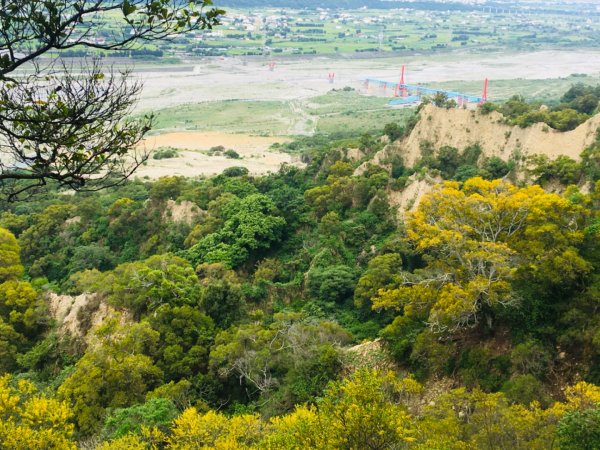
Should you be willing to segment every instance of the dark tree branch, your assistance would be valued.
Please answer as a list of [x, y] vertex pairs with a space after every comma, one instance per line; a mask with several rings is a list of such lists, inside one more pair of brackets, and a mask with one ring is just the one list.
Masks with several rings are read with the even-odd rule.
[[[127, 73], [104, 75], [96, 61], [92, 61], [87, 72], [77, 74], [69, 67], [63, 65], [62, 74], [42, 77], [34, 75], [21, 79], [18, 84], [6, 83], [0, 87], [0, 188], [9, 199], [15, 199], [28, 188], [39, 187], [38, 180], [54, 180], [58, 185], [78, 190], [95, 189], [108, 180], [113, 184], [127, 179], [136, 168], [147, 159], [147, 153], [136, 147], [149, 129], [153, 118], [147, 117], [137, 120], [129, 118], [141, 88], [140, 83], [127, 83]], [[19, 180], [18, 188], [14, 193], [12, 183], [6, 184], [5, 180]]]
[[[131, 119], [132, 109], [142, 89], [138, 82], [127, 83], [128, 73], [103, 73], [97, 59], [80, 68], [52, 62], [42, 69], [38, 63], [40, 58], [51, 51], [82, 47], [109, 50], [129, 48], [135, 42], [162, 39], [190, 30], [209, 28], [217, 24], [224, 11], [214, 8], [204, 11], [213, 4], [210, 0], [186, 2], [182, 0], [0, 0], [0, 191], [7, 200], [14, 200], [51, 184], [77, 190], [96, 190], [122, 183], [149, 157], [139, 144], [152, 125], [152, 116]], [[93, 39], [95, 31], [107, 20], [108, 13], [119, 28], [105, 43]], [[15, 75], [15, 71], [25, 66], [31, 75]]]
[[[68, 49], [79, 46], [105, 50], [116, 50], [126, 48], [136, 41], [143, 40], [157, 40], [192, 30], [211, 28], [219, 23], [219, 18], [225, 12], [215, 8], [204, 10], [212, 5], [212, 0], [205, 0], [188, 2], [180, 0], [131, 0], [127, 1], [95, 0], [61, 0], [57, 1], [37, 0], [0, 0], [0, 26], [1, 32], [0, 51], [6, 51], [0, 61], [0, 80], [18, 68], [53, 50]], [[101, 44], [87, 39], [92, 31], [102, 25], [107, 13], [119, 13], [122, 34], [113, 33], [112, 41]], [[83, 33], [77, 38], [72, 38], [77, 30]], [[19, 56], [15, 56], [19, 52], [23, 53]]]

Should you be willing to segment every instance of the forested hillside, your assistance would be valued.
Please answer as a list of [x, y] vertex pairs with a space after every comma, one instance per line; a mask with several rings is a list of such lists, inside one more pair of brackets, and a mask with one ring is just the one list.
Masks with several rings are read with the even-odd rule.
[[[0, 398], [0, 448], [191, 449], [195, 448], [436, 449], [596, 449], [600, 443], [600, 255], [597, 244], [600, 227], [599, 139], [592, 144], [579, 162], [565, 158], [530, 162], [526, 179], [519, 161], [484, 156], [476, 144], [464, 149], [424, 146], [421, 156], [408, 167], [400, 153], [383, 160], [371, 159], [389, 140], [410, 132], [410, 127], [386, 126], [387, 138], [365, 137], [340, 141], [306, 138], [287, 146], [303, 153], [307, 168], [286, 167], [268, 176], [253, 177], [242, 167], [229, 168], [217, 177], [193, 179], [166, 177], [153, 182], [138, 180], [95, 193], [53, 191], [3, 206], [0, 216]], [[434, 187], [401, 220], [389, 200], [419, 176], [450, 180]], [[348, 158], [350, 148], [359, 148], [363, 159]]]

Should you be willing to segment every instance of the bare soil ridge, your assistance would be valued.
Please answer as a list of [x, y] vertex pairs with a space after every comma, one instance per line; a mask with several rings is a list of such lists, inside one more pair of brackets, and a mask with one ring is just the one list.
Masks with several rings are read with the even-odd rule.
[[566, 155], [576, 160], [580, 159], [581, 152], [593, 143], [600, 124], [600, 115], [596, 115], [572, 131], [559, 132], [540, 122], [528, 128], [522, 128], [505, 124], [503, 116], [496, 111], [486, 115], [474, 110], [436, 108], [432, 105], [427, 105], [420, 111], [421, 120], [407, 137], [392, 144], [393, 148], [384, 149], [385, 153], [399, 151], [406, 165], [413, 165], [420, 156], [420, 146], [423, 141], [430, 141], [437, 150], [443, 146], [452, 146], [461, 150], [472, 144], [479, 144], [485, 157], [498, 156], [506, 161], [516, 150], [523, 155], [542, 154], [553, 159], [561, 155]]
[[[395, 154], [401, 154], [405, 165], [412, 166], [421, 156], [421, 144], [426, 141], [430, 142], [436, 150], [444, 146], [451, 146], [461, 150], [473, 144], [480, 144], [483, 157], [497, 156], [505, 160], [509, 159], [514, 152], [520, 152], [523, 156], [541, 154], [553, 159], [563, 154], [575, 160], [579, 160], [582, 151], [593, 143], [600, 125], [600, 115], [594, 116], [574, 130], [560, 133], [541, 122], [527, 128], [522, 128], [505, 124], [503, 116], [497, 112], [483, 114], [476, 110], [452, 109], [438, 108], [432, 105], [426, 105], [420, 113], [420, 120], [410, 134], [404, 138], [389, 144], [371, 159], [370, 163], [388, 166], [389, 157]], [[433, 190], [434, 186], [442, 182], [441, 178], [415, 174], [410, 177], [402, 191], [388, 191], [390, 204], [398, 209], [398, 217], [403, 217], [406, 212], [415, 210], [423, 196]], [[359, 174], [365, 170], [367, 163], [363, 163], [354, 173]]]

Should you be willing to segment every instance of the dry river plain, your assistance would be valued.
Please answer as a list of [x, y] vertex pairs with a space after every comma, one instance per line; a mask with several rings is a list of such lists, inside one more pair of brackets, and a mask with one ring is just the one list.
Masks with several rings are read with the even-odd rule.
[[[383, 95], [379, 89], [365, 91], [362, 80], [366, 77], [397, 81], [400, 66], [406, 65], [406, 83], [482, 82], [486, 77], [492, 80], [528, 80], [544, 78], [556, 79], [574, 74], [600, 75], [600, 51], [584, 51], [546, 50], [526, 53], [456, 53], [369, 58], [326, 57], [278, 59], [256, 58], [205, 58], [201, 60], [182, 61], [181, 65], [165, 66], [140, 66], [134, 70], [134, 76], [143, 81], [144, 87], [137, 112], [151, 112], [160, 114], [161, 110], [208, 102], [243, 101], [278, 101], [292, 104], [291, 114], [297, 116], [286, 131], [274, 133], [233, 134], [222, 129], [216, 130], [191, 131], [184, 129], [159, 129], [142, 144], [147, 148], [172, 147], [182, 150], [177, 158], [159, 160], [149, 159], [148, 163], [137, 172], [137, 176], [155, 178], [166, 175], [196, 176], [215, 174], [230, 166], [246, 166], [253, 175], [277, 170], [282, 163], [301, 164], [296, 157], [269, 149], [272, 144], [286, 142], [290, 135], [312, 133], [306, 113], [299, 105], [334, 88], [351, 87], [366, 95]], [[240, 154], [241, 159], [229, 159], [222, 155], [210, 156], [206, 151], [219, 144]], [[330, 72], [336, 73], [333, 85], [327, 78]], [[269, 70], [268, 61], [275, 61], [275, 70]]]

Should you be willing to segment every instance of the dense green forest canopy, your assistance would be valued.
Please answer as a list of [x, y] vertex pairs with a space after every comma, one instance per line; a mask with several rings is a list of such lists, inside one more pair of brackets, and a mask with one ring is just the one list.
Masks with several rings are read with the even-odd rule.
[[[284, 166], [278, 172], [256, 178], [240, 166], [208, 178], [165, 177], [154, 181], [137, 180], [101, 192], [69, 194], [55, 189], [27, 201], [4, 204], [0, 216], [0, 372], [1, 415], [0, 448], [75, 448], [76, 444], [106, 449], [185, 448], [327, 448], [496, 449], [598, 448], [600, 395], [600, 322], [596, 313], [600, 287], [598, 241], [600, 218], [600, 139], [584, 152], [583, 160], [545, 160], [525, 174], [531, 181], [563, 185], [553, 193], [522, 181], [522, 161], [486, 157], [477, 145], [463, 149], [422, 147], [422, 156], [413, 167], [406, 167], [400, 153], [374, 164], [369, 159], [386, 144], [378, 134], [340, 140], [318, 136], [287, 144], [303, 154], [306, 168]], [[414, 211], [400, 217], [391, 199], [413, 181], [438, 176], [448, 180], [427, 193]], [[385, 127], [385, 133], [398, 139], [409, 131], [417, 119]], [[360, 148], [362, 159], [347, 157], [351, 148]]]

